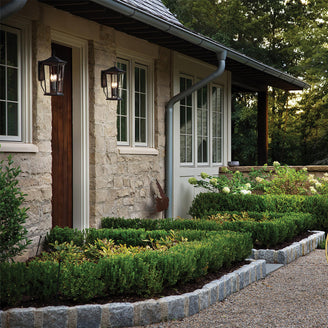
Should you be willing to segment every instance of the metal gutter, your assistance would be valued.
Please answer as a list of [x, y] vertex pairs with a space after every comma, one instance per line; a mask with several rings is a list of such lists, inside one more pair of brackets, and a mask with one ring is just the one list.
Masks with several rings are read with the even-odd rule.
[[166, 106], [166, 192], [169, 199], [169, 204], [166, 215], [169, 218], [173, 216], [173, 151], [173, 118], [174, 104], [206, 85], [210, 82], [217, 78], [224, 72], [225, 68], [226, 51], [223, 51], [217, 54], [218, 62], [218, 68], [212, 73], [208, 76], [202, 80], [196, 83], [189, 88], [176, 95], [170, 99]]
[[310, 85], [288, 74], [271, 67], [225, 46], [209, 38], [187, 29], [182, 25], [175, 24], [167, 21], [159, 17], [128, 4], [113, 0], [91, 0], [91, 1], [116, 11], [126, 16], [130, 17], [152, 26], [177, 37], [215, 53], [226, 51], [227, 53], [227, 57], [240, 63], [246, 65], [264, 73], [268, 74], [285, 81], [293, 85], [299, 89], [309, 88]]
[[27, 1], [28, 0], [14, 0], [10, 2], [1, 7], [0, 8], [0, 22], [11, 15], [18, 11], [24, 7]]

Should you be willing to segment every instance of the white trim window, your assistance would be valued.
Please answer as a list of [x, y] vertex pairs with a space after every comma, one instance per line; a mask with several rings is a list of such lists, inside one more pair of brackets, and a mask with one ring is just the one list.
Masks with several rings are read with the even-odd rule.
[[[193, 115], [192, 98], [191, 94], [180, 101], [180, 163], [187, 164], [192, 164], [193, 162]], [[192, 83], [192, 79], [185, 76], [180, 76], [180, 93], [187, 89], [191, 87]]]
[[152, 75], [153, 74], [152, 65], [150, 64], [129, 59], [118, 58], [117, 63], [118, 67], [127, 73], [124, 74], [122, 86], [120, 92], [122, 100], [118, 102], [117, 109], [117, 141], [119, 146], [142, 147], [152, 147], [153, 141], [153, 122], [152, 124], [153, 116]]
[[211, 112], [212, 130], [211, 128], [212, 134], [212, 163], [218, 164], [222, 163], [223, 141], [223, 119], [224, 91], [222, 87], [218, 85], [213, 84], [211, 88], [212, 111]]
[[21, 141], [21, 134], [22, 129], [21, 124], [21, 45], [21, 35], [20, 30], [4, 26], [1, 26], [0, 31], [0, 140], [13, 141]]
[[10, 17], [0, 25], [0, 125], [0, 152], [38, 152], [38, 147], [32, 143], [32, 75], [31, 22], [23, 17], [15, 18]]
[[[180, 165], [185, 166], [209, 166], [221, 164], [222, 160], [223, 125], [224, 95], [223, 87], [212, 83], [201, 88], [191, 95], [180, 101]], [[183, 91], [191, 86], [193, 82], [192, 77], [180, 76], [180, 91]]]

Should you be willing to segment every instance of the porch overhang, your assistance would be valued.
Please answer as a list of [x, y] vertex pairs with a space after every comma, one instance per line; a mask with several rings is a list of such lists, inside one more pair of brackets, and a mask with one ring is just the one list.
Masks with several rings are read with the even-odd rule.
[[310, 86], [303, 81], [262, 63], [225, 46], [209, 38], [188, 29], [176, 21], [168, 19], [165, 15], [161, 16], [152, 12], [136, 6], [133, 1], [109, 0], [88, 0], [84, 1], [62, 0], [38, 0], [41, 2], [72, 14], [113, 28], [119, 31], [136, 37], [200, 60], [215, 66], [217, 65], [217, 53], [227, 51], [226, 69], [232, 73], [232, 84], [233, 90], [248, 91], [256, 92], [260, 91], [264, 91], [270, 86], [286, 90], [301, 90]]

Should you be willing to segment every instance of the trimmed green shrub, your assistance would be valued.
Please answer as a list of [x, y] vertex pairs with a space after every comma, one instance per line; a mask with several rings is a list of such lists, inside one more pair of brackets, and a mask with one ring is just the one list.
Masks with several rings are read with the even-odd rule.
[[19, 167], [13, 167], [13, 159], [9, 156], [7, 165], [4, 165], [4, 161], [0, 161], [0, 262], [11, 260], [16, 256], [21, 254], [31, 242], [27, 236], [27, 231], [23, 225], [26, 221], [28, 208], [22, 206], [26, 195], [22, 193], [18, 185], [18, 177], [21, 171]]
[[23, 296], [29, 293], [29, 289], [28, 284], [26, 284], [27, 271], [25, 263], [14, 263], [4, 262], [0, 264], [0, 303], [1, 307], [8, 305], [14, 305], [18, 304], [22, 300]]
[[196, 196], [193, 202], [189, 212], [193, 217], [203, 218], [223, 211], [244, 211], [267, 212], [298, 212], [311, 213], [317, 221], [315, 228], [320, 229], [328, 230], [328, 196], [309, 196], [287, 195], [226, 195], [215, 193], [201, 193]]
[[[141, 253], [131, 254], [122, 254], [101, 258], [98, 263], [88, 262], [77, 264], [63, 261], [61, 264], [58, 294], [57, 293], [57, 280], [59, 264], [55, 262], [36, 262], [12, 264], [6, 263], [0, 264], [1, 275], [0, 282], [7, 288], [1, 288], [0, 293], [1, 306], [16, 305], [24, 297], [37, 298], [45, 300], [56, 297], [78, 301], [87, 301], [98, 296], [123, 295], [136, 294], [149, 296], [155, 293], [160, 293], [165, 286], [173, 286], [177, 283], [196, 278], [209, 272], [217, 270], [224, 265], [229, 265], [233, 261], [240, 261], [250, 254], [252, 246], [252, 242], [249, 234], [243, 234], [232, 232], [180, 231], [180, 236], [195, 240], [185, 243], [181, 243], [162, 251], [153, 251], [149, 250]], [[159, 232], [153, 231], [152, 234], [169, 235], [169, 232]], [[131, 238], [133, 232], [129, 231], [126, 237]], [[134, 230], [135, 235], [141, 236], [140, 231]]]
[[[254, 221], [248, 221], [216, 222], [215, 220], [197, 219], [160, 219], [156, 221], [159, 229], [172, 230], [181, 230], [190, 229], [187, 234], [196, 234], [195, 230], [212, 231], [217, 231], [226, 230], [244, 232], [250, 233], [252, 237], [253, 242], [256, 247], [272, 247], [282, 242], [290, 240], [299, 234], [305, 232], [310, 229], [315, 229], [317, 226], [317, 218], [308, 213], [266, 213], [248, 212], [248, 216], [254, 219]], [[113, 217], [109, 221], [105, 219], [103, 226], [110, 224], [114, 226], [118, 225], [123, 219], [118, 217], [117, 223]], [[139, 225], [139, 219], [126, 219], [125, 225], [129, 225], [131, 227]], [[225, 212], [224, 213], [240, 215], [241, 212]], [[189, 235], [188, 236], [184, 233], [188, 240], [195, 240]], [[110, 233], [110, 229], [106, 232], [106, 229], [102, 229], [107, 233], [108, 238]]]
[[53, 228], [47, 234], [45, 238], [44, 245], [46, 249], [51, 248], [50, 244], [55, 242], [56, 240], [60, 244], [66, 242], [71, 242], [71, 241], [77, 246], [82, 246], [84, 243], [84, 232], [77, 229], [74, 229], [67, 227], [62, 228], [58, 226], [57, 226]]

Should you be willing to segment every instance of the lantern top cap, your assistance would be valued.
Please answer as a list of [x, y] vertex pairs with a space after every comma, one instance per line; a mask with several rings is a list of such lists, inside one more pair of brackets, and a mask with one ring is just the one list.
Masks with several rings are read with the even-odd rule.
[[109, 74], [121, 74], [126, 72], [115, 66], [112, 67], [102, 71], [102, 73]]
[[54, 64], [52, 65], [62, 64], [66, 64], [67, 62], [53, 55], [53, 56], [50, 57], [42, 61], [39, 62], [43, 64], [44, 65], [49, 65]]

